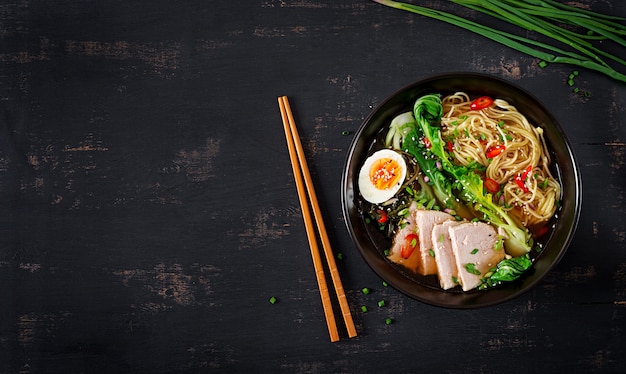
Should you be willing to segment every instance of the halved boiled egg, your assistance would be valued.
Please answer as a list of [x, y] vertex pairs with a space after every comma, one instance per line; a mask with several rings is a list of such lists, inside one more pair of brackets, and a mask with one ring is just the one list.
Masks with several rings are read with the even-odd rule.
[[404, 158], [398, 153], [389, 149], [384, 149], [376, 152], [366, 159], [359, 173], [358, 183], [360, 192], [363, 198], [369, 202], [375, 204], [381, 203], [393, 197], [398, 191], [405, 180], [407, 167]]

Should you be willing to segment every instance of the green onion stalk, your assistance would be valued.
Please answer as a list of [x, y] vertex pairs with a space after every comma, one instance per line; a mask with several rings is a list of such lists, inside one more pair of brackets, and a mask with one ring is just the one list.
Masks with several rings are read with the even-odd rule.
[[[552, 42], [542, 42], [492, 28], [456, 15], [426, 7], [390, 0], [372, 0], [380, 4], [439, 20], [465, 29], [546, 62], [569, 64], [603, 73], [613, 79], [626, 83], [626, 75], [612, 67], [607, 61], [626, 68], [625, 60], [595, 46], [594, 42], [609, 40], [622, 47], [626, 47], [626, 25], [621, 24], [626, 18], [613, 16], [574, 7], [551, 0], [449, 0], [454, 3], [496, 18], [518, 27], [544, 35]], [[583, 33], [570, 30], [567, 25], [587, 30]]]

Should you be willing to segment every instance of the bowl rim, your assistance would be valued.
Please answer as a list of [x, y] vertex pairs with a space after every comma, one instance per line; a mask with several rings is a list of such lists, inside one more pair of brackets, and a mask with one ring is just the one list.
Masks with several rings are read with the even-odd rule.
[[[343, 219], [354, 245], [370, 268], [381, 278], [394, 288], [408, 296], [424, 303], [439, 307], [457, 309], [471, 309], [491, 306], [505, 302], [517, 297], [535, 287], [560, 262], [571, 242], [576, 231], [582, 210], [582, 196], [583, 184], [579, 165], [570, 141], [559, 122], [537, 97], [525, 89], [506, 79], [488, 74], [471, 72], [450, 72], [429, 76], [415, 81], [396, 90], [371, 109], [354, 134], [346, 155], [341, 177], [341, 200]], [[355, 159], [364, 155], [355, 155], [355, 151], [369, 123], [400, 96], [420, 87], [442, 82], [447, 80], [483, 80], [510, 90], [532, 104], [549, 120], [549, 124], [558, 135], [564, 148], [564, 154], [570, 174], [574, 177], [573, 185], [569, 182], [570, 190], [573, 190], [573, 196], [569, 196], [568, 207], [570, 214], [565, 221], [563, 238], [557, 253], [551, 253], [549, 264], [542, 264], [538, 270], [537, 263], [533, 264], [533, 272], [540, 271], [538, 275], [533, 277], [521, 287], [509, 284], [488, 290], [450, 293], [441, 289], [424, 291], [427, 287], [403, 276], [389, 277], [388, 270], [392, 265], [377, 252], [378, 258], [373, 257], [371, 248], [363, 248], [362, 238], [357, 235], [352, 217], [355, 206], [350, 204], [358, 198], [354, 193], [354, 178], [350, 171], [350, 167]], [[534, 126], [545, 127], [546, 123], [541, 124], [533, 123]], [[436, 291], [445, 297], [438, 297], [432, 293]], [[491, 292], [492, 297], [479, 297]], [[562, 195], [564, 192], [564, 183], [561, 179]], [[558, 217], [559, 222], [566, 218]], [[461, 295], [450, 298], [449, 295]]]

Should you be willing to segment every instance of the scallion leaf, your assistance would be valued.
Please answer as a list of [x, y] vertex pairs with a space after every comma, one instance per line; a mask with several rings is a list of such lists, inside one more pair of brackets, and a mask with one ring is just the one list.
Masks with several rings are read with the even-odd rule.
[[[610, 40], [622, 47], [626, 47], [626, 41], [622, 35], [626, 35], [626, 27], [616, 21], [624, 21], [624, 18], [607, 15], [570, 6], [551, 0], [450, 0], [455, 3], [517, 26], [525, 33], [529, 30], [539, 33], [549, 38], [551, 43], [538, 41], [483, 25], [453, 14], [425, 7], [389, 0], [372, 0], [378, 3], [390, 7], [411, 12], [455, 25], [541, 60], [539, 65], [543, 67], [550, 63], [565, 63], [597, 71], [621, 82], [626, 82], [626, 75], [609, 65], [606, 59], [625, 67], [626, 61], [596, 46], [591, 42]], [[580, 34], [570, 30], [567, 25], [581, 27], [593, 33]]]

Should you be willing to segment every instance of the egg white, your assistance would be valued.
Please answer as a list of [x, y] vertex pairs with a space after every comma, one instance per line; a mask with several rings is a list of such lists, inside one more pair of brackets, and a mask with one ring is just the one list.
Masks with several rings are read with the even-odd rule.
[[[394, 196], [398, 191], [402, 185], [406, 177], [406, 173], [407, 167], [404, 158], [398, 153], [389, 149], [384, 149], [376, 152], [366, 159], [360, 170], [358, 181], [359, 190], [362, 197], [370, 203], [377, 204], [384, 202]], [[386, 189], [379, 189], [370, 181], [369, 172], [371, 167], [376, 161], [384, 158], [388, 158], [397, 162], [400, 166], [400, 177], [397, 183]]]

